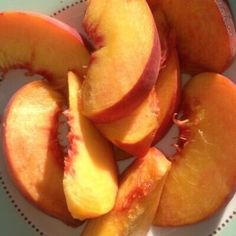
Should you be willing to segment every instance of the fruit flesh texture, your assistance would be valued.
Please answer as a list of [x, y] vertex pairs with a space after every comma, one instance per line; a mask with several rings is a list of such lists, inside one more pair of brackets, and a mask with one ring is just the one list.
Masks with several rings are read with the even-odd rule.
[[36, 13], [12, 11], [14, 12], [2, 12], [0, 15], [0, 42], [1, 46], [0, 57], [0, 70], [6, 72], [12, 68], [24, 68], [36, 73], [38, 73], [46, 77], [55, 88], [59, 89], [63, 89], [66, 87], [68, 70], [72, 70], [81, 75], [82, 76], [85, 72], [83, 66], [88, 64], [89, 58], [89, 54], [83, 43], [79, 34], [74, 30], [68, 26], [52, 18]]
[[95, 217], [106, 213], [111, 210], [114, 205], [117, 192], [117, 168], [114, 159], [112, 147], [96, 129], [90, 121], [80, 113], [79, 106], [80, 103], [81, 87], [80, 81], [74, 73], [69, 72], [68, 76], [69, 98], [69, 109], [66, 114], [70, 130], [68, 137], [70, 146], [68, 156], [65, 160], [65, 168], [63, 184], [68, 207], [73, 217], [83, 220], [83, 219]]
[[42, 81], [36, 81], [28, 84], [19, 89], [13, 97], [8, 105], [5, 115], [3, 127], [4, 127], [4, 143], [5, 155], [11, 176], [16, 186], [25, 197], [38, 208], [48, 214], [61, 220], [70, 225], [78, 225], [79, 221], [75, 221], [70, 214], [67, 208], [62, 184], [63, 176], [63, 154], [57, 141], [57, 137], [58, 115], [63, 104], [63, 99], [58, 93], [51, 89], [47, 83]]
[[[119, 0], [109, 1], [90, 0], [85, 16], [84, 21], [85, 29], [91, 39], [94, 43], [97, 50], [92, 55], [90, 64], [88, 68], [87, 77], [83, 84], [82, 95], [82, 105], [83, 113], [91, 119], [97, 122], [108, 122], [116, 120], [123, 117], [129, 113], [141, 103], [145, 97], [147, 97], [155, 82], [159, 71], [160, 57], [160, 51], [159, 38], [151, 12], [146, 2], [142, 0], [132, 1]], [[143, 27], [139, 27], [141, 23]]]
[[125, 117], [113, 122], [100, 124], [96, 124], [96, 126], [105, 137], [110, 140], [113, 144], [131, 154], [137, 156], [142, 156], [146, 154], [153, 140], [155, 132], [157, 128], [158, 122], [158, 118], [159, 111], [158, 100], [155, 89], [153, 89], [147, 98], [143, 101], [141, 105], [128, 115]]
[[226, 3], [222, 0], [191, 0], [193, 1], [183, 0], [178, 1], [172, 0], [160, 1], [161, 8], [164, 12], [171, 27], [175, 30], [177, 41], [177, 47], [180, 57], [181, 64], [184, 71], [194, 74], [207, 71], [218, 72], [223, 72], [230, 64], [235, 54], [236, 44], [235, 28], [231, 14]]
[[102, 236], [119, 235], [125, 236], [128, 235], [146, 235], [148, 231], [158, 205], [160, 197], [165, 181], [168, 172], [171, 164], [157, 149], [151, 148], [146, 156], [135, 160], [135, 162], [123, 173], [116, 203], [112, 211], [101, 217], [89, 221], [82, 234], [83, 236], [92, 235]]
[[236, 183], [236, 155], [235, 146], [233, 141], [236, 137], [236, 113], [235, 109], [236, 103], [236, 87], [230, 80], [218, 74], [210, 73], [203, 73], [193, 78], [186, 86], [183, 93], [183, 105], [182, 107], [184, 123], [180, 121], [179, 152], [173, 158], [172, 168], [167, 178], [154, 224], [165, 226], [179, 226], [194, 223], [205, 219], [213, 214], [229, 200], [231, 195], [235, 191]]

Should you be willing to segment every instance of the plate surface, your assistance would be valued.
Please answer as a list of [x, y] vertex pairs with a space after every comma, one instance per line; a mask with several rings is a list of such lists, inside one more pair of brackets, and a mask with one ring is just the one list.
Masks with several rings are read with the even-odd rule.
[[[78, 236], [82, 228], [74, 229], [66, 226], [58, 221], [47, 216], [30, 205], [18, 192], [12, 183], [8, 175], [2, 151], [2, 147], [0, 145], [0, 235], [7, 236], [36, 236], [40, 235], [55, 236]], [[39, 12], [52, 16], [70, 25], [75, 28], [84, 35], [81, 23], [86, 6], [86, 1], [60, 0], [43, 0], [39, 1], [35, 0], [13, 0], [9, 1], [0, 1], [0, 7], [1, 11], [8, 10], [27, 10]], [[176, 228], [151, 228], [148, 236], [156, 235], [161, 236], [211, 236], [215, 235], [220, 236], [236, 236], [236, 194], [226, 207], [219, 212], [213, 217], [208, 220], [201, 223], [186, 227]], [[2, 115], [5, 106], [14, 91], [25, 83], [31, 80], [40, 79], [39, 75], [28, 78], [24, 75], [24, 71], [20, 70], [16, 70], [7, 74], [7, 79], [0, 83], [0, 115]], [[171, 152], [170, 146], [172, 138], [176, 131], [173, 127], [158, 147], [166, 152]], [[225, 74], [236, 81], [236, 60]], [[235, 17], [236, 15], [236, 4], [235, 0], [230, 0], [230, 5]], [[121, 168], [124, 168], [128, 163], [123, 161]], [[18, 81], [16, 77], [23, 77]]]

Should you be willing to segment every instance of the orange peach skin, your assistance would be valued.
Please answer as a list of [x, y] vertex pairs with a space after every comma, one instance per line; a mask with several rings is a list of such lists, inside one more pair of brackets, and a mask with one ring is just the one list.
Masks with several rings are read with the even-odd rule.
[[85, 115], [97, 123], [104, 123], [116, 120], [125, 116], [135, 109], [148, 95], [156, 81], [159, 70], [160, 60], [160, 45], [158, 35], [152, 15], [146, 1], [142, 0], [131, 1], [121, 0], [106, 0], [102, 1], [98, 0], [90, 0], [84, 19], [84, 26], [86, 31], [94, 43], [96, 50], [92, 55], [87, 73], [87, 77], [83, 84], [82, 93], [82, 108]]
[[223, 72], [230, 64], [235, 54], [236, 44], [235, 28], [231, 14], [226, 3], [222, 0], [175, 0], [165, 0], [160, 2], [162, 9], [164, 12], [171, 27], [175, 30], [177, 41], [177, 47], [180, 57], [181, 64], [184, 71], [194, 73], [209, 71], [216, 72]]
[[81, 85], [79, 80], [75, 74], [70, 71], [68, 75], [69, 99], [69, 109], [66, 114], [68, 118], [68, 122], [70, 130], [68, 137], [70, 146], [65, 162], [65, 168], [63, 184], [68, 207], [73, 217], [81, 220], [99, 216], [106, 213], [112, 209], [115, 203], [118, 188], [117, 179], [117, 169], [114, 158], [112, 147], [104, 137], [100, 134], [89, 120], [80, 113]]
[[161, 49], [161, 68], [163, 68], [166, 59], [167, 59], [169, 52], [169, 47], [171, 50], [174, 44], [175, 46], [175, 36], [173, 28], [172, 30], [171, 28], [167, 21], [166, 17], [160, 7], [153, 9], [152, 12], [154, 19], [158, 32], [160, 41]]
[[58, 115], [61, 109], [63, 102], [61, 95], [52, 90], [46, 82], [40, 81], [36, 81], [26, 85], [17, 91], [9, 103], [7, 108], [3, 125], [3, 140], [6, 160], [9, 168], [9, 173], [14, 181], [15, 185], [26, 198], [39, 209], [48, 214], [61, 220], [67, 224], [75, 226], [78, 225], [79, 221], [74, 220], [68, 211], [62, 185], [63, 175], [63, 154], [57, 141], [57, 137]]
[[169, 48], [169, 54], [161, 70], [157, 81], [155, 87], [159, 103], [159, 113], [157, 117], [158, 124], [156, 128], [156, 132], [152, 144], [155, 145], [165, 134], [168, 130], [172, 123], [172, 119], [173, 115], [177, 110], [179, 105], [181, 88], [180, 72], [179, 67], [179, 62], [177, 52], [174, 46], [170, 46], [173, 48]]
[[154, 224], [164, 226], [177, 226], [191, 224], [206, 219], [227, 203], [236, 187], [236, 151], [234, 141], [236, 138], [236, 86], [228, 79], [218, 74], [210, 73], [204, 73], [195, 77], [188, 83], [183, 92], [183, 118], [185, 122], [179, 122], [180, 127], [179, 146], [180, 151], [173, 158], [172, 168], [166, 181]]
[[170, 162], [155, 148], [151, 148], [146, 156], [135, 160], [133, 164], [129, 167], [122, 176], [115, 206], [109, 213], [101, 217], [89, 221], [82, 234], [82, 236], [92, 235], [101, 236], [119, 235], [126, 236], [146, 235], [148, 231], [158, 205], [167, 174], [170, 168]]
[[145, 155], [150, 147], [157, 129], [158, 123], [158, 116], [159, 110], [158, 101], [155, 89], [153, 89], [147, 98], [143, 101], [141, 105], [128, 115], [125, 117], [113, 122], [100, 124], [96, 124], [96, 126], [103, 135], [115, 145], [121, 149], [135, 156], [141, 156]]
[[67, 74], [68, 70], [72, 70], [83, 76], [85, 72], [84, 65], [87, 65], [89, 60], [89, 55], [83, 43], [79, 34], [74, 30], [65, 24], [50, 17], [36, 13], [12, 11], [14, 12], [0, 12], [0, 43], [1, 47], [0, 56], [0, 70], [6, 72], [12, 68], [24, 68], [44, 76], [48, 79], [55, 88], [62, 89], [66, 87], [67, 81]]

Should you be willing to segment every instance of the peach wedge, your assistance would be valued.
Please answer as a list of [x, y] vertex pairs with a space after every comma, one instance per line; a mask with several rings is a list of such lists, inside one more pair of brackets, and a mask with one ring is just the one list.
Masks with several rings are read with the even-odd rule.
[[91, 61], [88, 68], [87, 77], [83, 84], [82, 91], [82, 110], [85, 115], [96, 122], [108, 122], [116, 120], [125, 116], [138, 106], [148, 95], [156, 81], [159, 70], [160, 60], [161, 56], [159, 38], [152, 14], [145, 0], [128, 1], [124, 0], [102, 0], [90, 0], [84, 19], [84, 26], [86, 31], [94, 43], [96, 49], [91, 56]]
[[89, 55], [85, 47], [79, 34], [74, 30], [65, 24], [50, 17], [36, 13], [12, 11], [14, 12], [0, 12], [0, 43], [1, 47], [0, 54], [0, 70], [6, 72], [12, 68], [25, 68], [32, 72], [41, 74], [47, 78], [56, 89], [65, 89], [67, 82], [67, 74], [68, 70], [72, 70], [83, 76], [85, 72], [83, 67], [88, 64], [89, 59]]
[[171, 27], [175, 30], [177, 41], [177, 46], [182, 67], [185, 72], [196, 73], [208, 71], [209, 72], [215, 72], [219, 73], [224, 71], [231, 63], [236, 51], [236, 39], [235, 28], [230, 10], [227, 5], [226, 1], [222, 0], [175, 0], [165, 0], [160, 2], [161, 7], [164, 12]]
[[176, 121], [180, 128], [179, 143], [178, 141], [179, 150], [173, 158], [172, 167], [166, 181], [154, 224], [165, 226], [177, 226], [191, 224], [206, 219], [226, 204], [235, 190], [236, 184], [236, 151], [234, 141], [236, 138], [236, 86], [232, 82], [222, 75], [211, 73], [202, 73], [190, 80], [184, 89], [182, 110], [183, 114], [183, 120]]
[[58, 116], [63, 102], [61, 95], [51, 89], [47, 83], [42, 81], [36, 81], [28, 84], [19, 89], [13, 97], [8, 105], [5, 116], [3, 126], [3, 136], [5, 156], [9, 168], [9, 172], [16, 186], [25, 197], [38, 208], [48, 214], [61, 220], [70, 225], [77, 225], [80, 221], [75, 221], [70, 214], [67, 208], [65, 196], [63, 190], [63, 154], [57, 141]]
[[171, 165], [169, 161], [155, 148], [151, 148], [148, 152], [146, 156], [136, 159], [122, 175], [115, 207], [106, 215], [90, 220], [82, 233], [82, 236], [89, 236], [93, 235], [100, 236], [108, 236], [113, 235], [132, 236], [146, 236], [156, 211], [165, 181], [167, 175]]
[[79, 80], [75, 74], [70, 71], [68, 75], [69, 99], [69, 109], [66, 113], [70, 130], [68, 137], [70, 146], [65, 162], [65, 168], [63, 184], [67, 203], [69, 210], [74, 218], [82, 219], [96, 217], [106, 213], [112, 209], [115, 203], [117, 191], [117, 169], [114, 158], [112, 147], [104, 137], [100, 134], [89, 120], [80, 113], [81, 85]]

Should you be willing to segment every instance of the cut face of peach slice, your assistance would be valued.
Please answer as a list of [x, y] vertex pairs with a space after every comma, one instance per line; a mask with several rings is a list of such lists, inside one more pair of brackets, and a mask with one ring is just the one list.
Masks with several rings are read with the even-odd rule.
[[207, 71], [218, 72], [224, 71], [232, 61], [235, 54], [236, 46], [235, 28], [232, 17], [227, 5], [224, 0], [177, 0], [165, 0], [159, 2], [171, 26], [175, 31], [177, 39], [177, 46], [183, 69], [187, 72], [194, 73]]
[[182, 109], [184, 122], [179, 122], [180, 127], [179, 146], [180, 152], [173, 157], [173, 164], [165, 184], [159, 207], [153, 224], [165, 226], [179, 226], [194, 223], [207, 218], [213, 214], [229, 200], [231, 195], [235, 191], [236, 183], [236, 151], [234, 141], [236, 137], [236, 86], [228, 79], [218, 74], [210, 73], [203, 73], [190, 80], [183, 92], [183, 105]]
[[142, 103], [142, 104], [127, 116], [118, 120], [113, 122], [100, 124], [96, 124], [101, 133], [113, 143], [120, 148], [133, 155], [138, 156], [142, 156], [146, 154], [152, 142], [157, 128], [158, 122], [158, 114], [159, 110], [158, 101], [155, 89], [153, 89], [148, 97]]
[[153, 17], [145, 0], [128, 1], [124, 0], [106, 0], [102, 1], [98, 0], [90, 0], [85, 16], [84, 21], [85, 29], [93, 41], [97, 50], [92, 55], [91, 62], [88, 68], [87, 77], [83, 84], [82, 93], [82, 108], [85, 115], [97, 122], [108, 122], [116, 120], [123, 117], [129, 113], [141, 103], [148, 94], [155, 83], [159, 71], [160, 57], [160, 44]]
[[65, 161], [65, 170], [63, 184], [67, 203], [69, 210], [74, 218], [83, 219], [96, 217], [106, 213], [112, 209], [115, 203], [117, 191], [117, 169], [114, 158], [112, 147], [96, 129], [90, 121], [80, 113], [79, 107], [81, 91], [81, 85], [79, 80], [74, 73], [70, 72], [68, 75], [69, 99], [69, 109], [66, 114], [68, 118], [68, 123], [70, 128], [69, 137], [70, 149]]
[[9, 168], [9, 172], [16, 186], [25, 197], [38, 208], [48, 214], [61, 220], [70, 225], [76, 225], [80, 221], [75, 221], [70, 214], [67, 208], [66, 202], [63, 190], [63, 154], [57, 141], [57, 137], [58, 115], [61, 109], [63, 102], [61, 95], [51, 89], [47, 83], [42, 81], [36, 81], [26, 85], [17, 91], [8, 105], [6, 112], [3, 126], [4, 130], [3, 137], [6, 160]]
[[121, 235], [123, 236], [134, 235], [132, 236], [141, 235], [146, 235], [148, 231], [158, 205], [167, 174], [170, 168], [170, 163], [156, 148], [151, 148], [146, 156], [136, 159], [133, 164], [129, 167], [122, 176], [115, 207], [108, 214], [89, 221], [82, 234], [84, 236], [89, 236], [93, 235], [100, 236]]
[[85, 74], [84, 73], [83, 65], [87, 65], [89, 59], [89, 55], [78, 33], [68, 26], [50, 17], [34, 13], [22, 12], [2, 12], [0, 15], [0, 43], [1, 47], [0, 54], [0, 70], [4, 72], [12, 68], [25, 68], [33, 72], [38, 73], [44, 76], [53, 84], [55, 88], [61, 89], [66, 87], [67, 81], [67, 74], [68, 70], [72, 70], [81, 75]]

